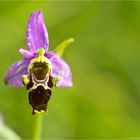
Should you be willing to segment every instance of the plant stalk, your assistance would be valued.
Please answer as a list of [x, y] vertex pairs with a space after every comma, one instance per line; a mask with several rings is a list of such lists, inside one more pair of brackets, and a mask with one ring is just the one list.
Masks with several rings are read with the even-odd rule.
[[42, 129], [43, 125], [42, 127], [43, 123], [43, 114], [34, 114], [36, 115], [32, 117], [34, 117], [34, 122], [33, 135], [33, 140], [41, 140], [42, 133]]

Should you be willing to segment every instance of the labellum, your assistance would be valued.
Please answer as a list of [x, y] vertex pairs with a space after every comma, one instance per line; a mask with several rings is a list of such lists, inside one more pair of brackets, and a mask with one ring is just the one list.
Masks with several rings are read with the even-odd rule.
[[51, 96], [52, 92], [52, 87], [54, 86], [53, 81], [53, 79], [51, 75], [51, 68], [50, 61], [44, 56], [45, 52], [43, 48], [39, 48], [37, 51], [37, 54], [38, 56], [30, 61], [30, 64], [28, 68], [29, 74], [30, 75], [23, 75], [22, 78], [23, 83], [26, 87], [27, 90], [29, 94], [28, 96], [30, 105], [32, 106], [33, 110], [32, 114], [38, 113], [42, 113], [47, 111], [47, 108], [48, 102]]

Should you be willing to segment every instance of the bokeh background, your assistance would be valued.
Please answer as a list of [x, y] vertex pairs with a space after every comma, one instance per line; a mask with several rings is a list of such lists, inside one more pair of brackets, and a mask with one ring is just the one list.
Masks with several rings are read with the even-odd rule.
[[72, 88], [55, 88], [51, 99], [49, 103], [49, 113], [44, 117], [43, 128], [43, 139], [117, 139], [140, 138], [140, 2], [126, 1], [91, 1], [87, 2], [81, 1], [47, 1], [41, 2], [37, 1], [23, 2], [12, 2], [0, 2], [0, 89], [0, 111], [4, 119], [5, 124], [8, 126], [20, 136], [24, 139], [31, 139], [32, 135], [32, 130], [34, 126], [34, 116], [31, 115], [32, 109], [28, 102], [28, 95], [25, 88], [20, 88], [5, 86], [3, 82], [3, 78], [11, 64], [24, 57], [18, 53], [17, 48], [27, 48], [25, 37], [27, 23], [32, 12], [36, 10], [42, 10], [44, 14], [44, 18], [49, 32], [50, 50], [53, 50], [60, 43], [66, 39], [73, 37], [75, 38], [75, 43], [68, 47], [63, 56], [70, 66], [72, 70], [74, 85]]

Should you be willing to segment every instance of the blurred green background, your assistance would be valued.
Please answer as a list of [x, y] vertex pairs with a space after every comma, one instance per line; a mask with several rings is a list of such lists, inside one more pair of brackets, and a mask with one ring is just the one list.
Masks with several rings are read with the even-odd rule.
[[75, 41], [65, 52], [63, 57], [68, 63], [72, 70], [74, 85], [72, 88], [55, 88], [51, 99], [49, 103], [49, 113], [44, 117], [43, 130], [43, 139], [112, 139], [140, 138], [140, 2], [122, 1], [111, 2], [107, 1], [94, 2], [54, 1], [35, 2], [32, 1], [28, 2], [0, 2], [0, 88], [0, 111], [4, 118], [5, 124], [15, 131], [19, 136], [25, 139], [31, 139], [32, 135], [32, 129], [34, 126], [34, 116], [31, 115], [32, 109], [28, 102], [28, 95], [25, 88], [18, 88], [5, 86], [3, 82], [3, 78], [10, 65], [23, 57], [18, 53], [17, 48], [27, 48], [25, 37], [27, 23], [32, 12], [36, 10], [42, 10], [44, 14], [44, 18], [49, 32], [50, 50], [53, 50], [56, 46], [67, 38], [74, 37]]

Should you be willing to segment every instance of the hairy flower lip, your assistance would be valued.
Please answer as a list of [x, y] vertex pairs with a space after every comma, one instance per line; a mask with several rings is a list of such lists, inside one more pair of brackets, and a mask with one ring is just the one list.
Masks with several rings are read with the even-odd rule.
[[5, 84], [7, 84], [13, 86], [19, 86], [19, 87], [23, 86], [22, 79], [22, 75], [28, 75], [28, 67], [30, 63], [30, 60], [36, 57], [37, 56], [36, 52], [38, 48], [42, 47], [45, 51], [45, 56], [50, 60], [52, 67], [52, 77], [58, 78], [59, 79], [56, 84], [56, 86], [61, 87], [71, 87], [72, 85], [72, 76], [71, 71], [68, 64], [61, 58], [58, 56], [57, 55], [56, 51], [52, 51], [48, 52], [49, 44], [48, 34], [47, 29], [45, 25], [43, 16], [42, 11], [34, 11], [30, 17], [27, 28], [26, 37], [27, 45], [29, 50], [25, 50], [20, 48], [18, 50], [21, 54], [25, 56], [25, 58], [17, 62], [11, 66], [6, 75], [4, 79]]

